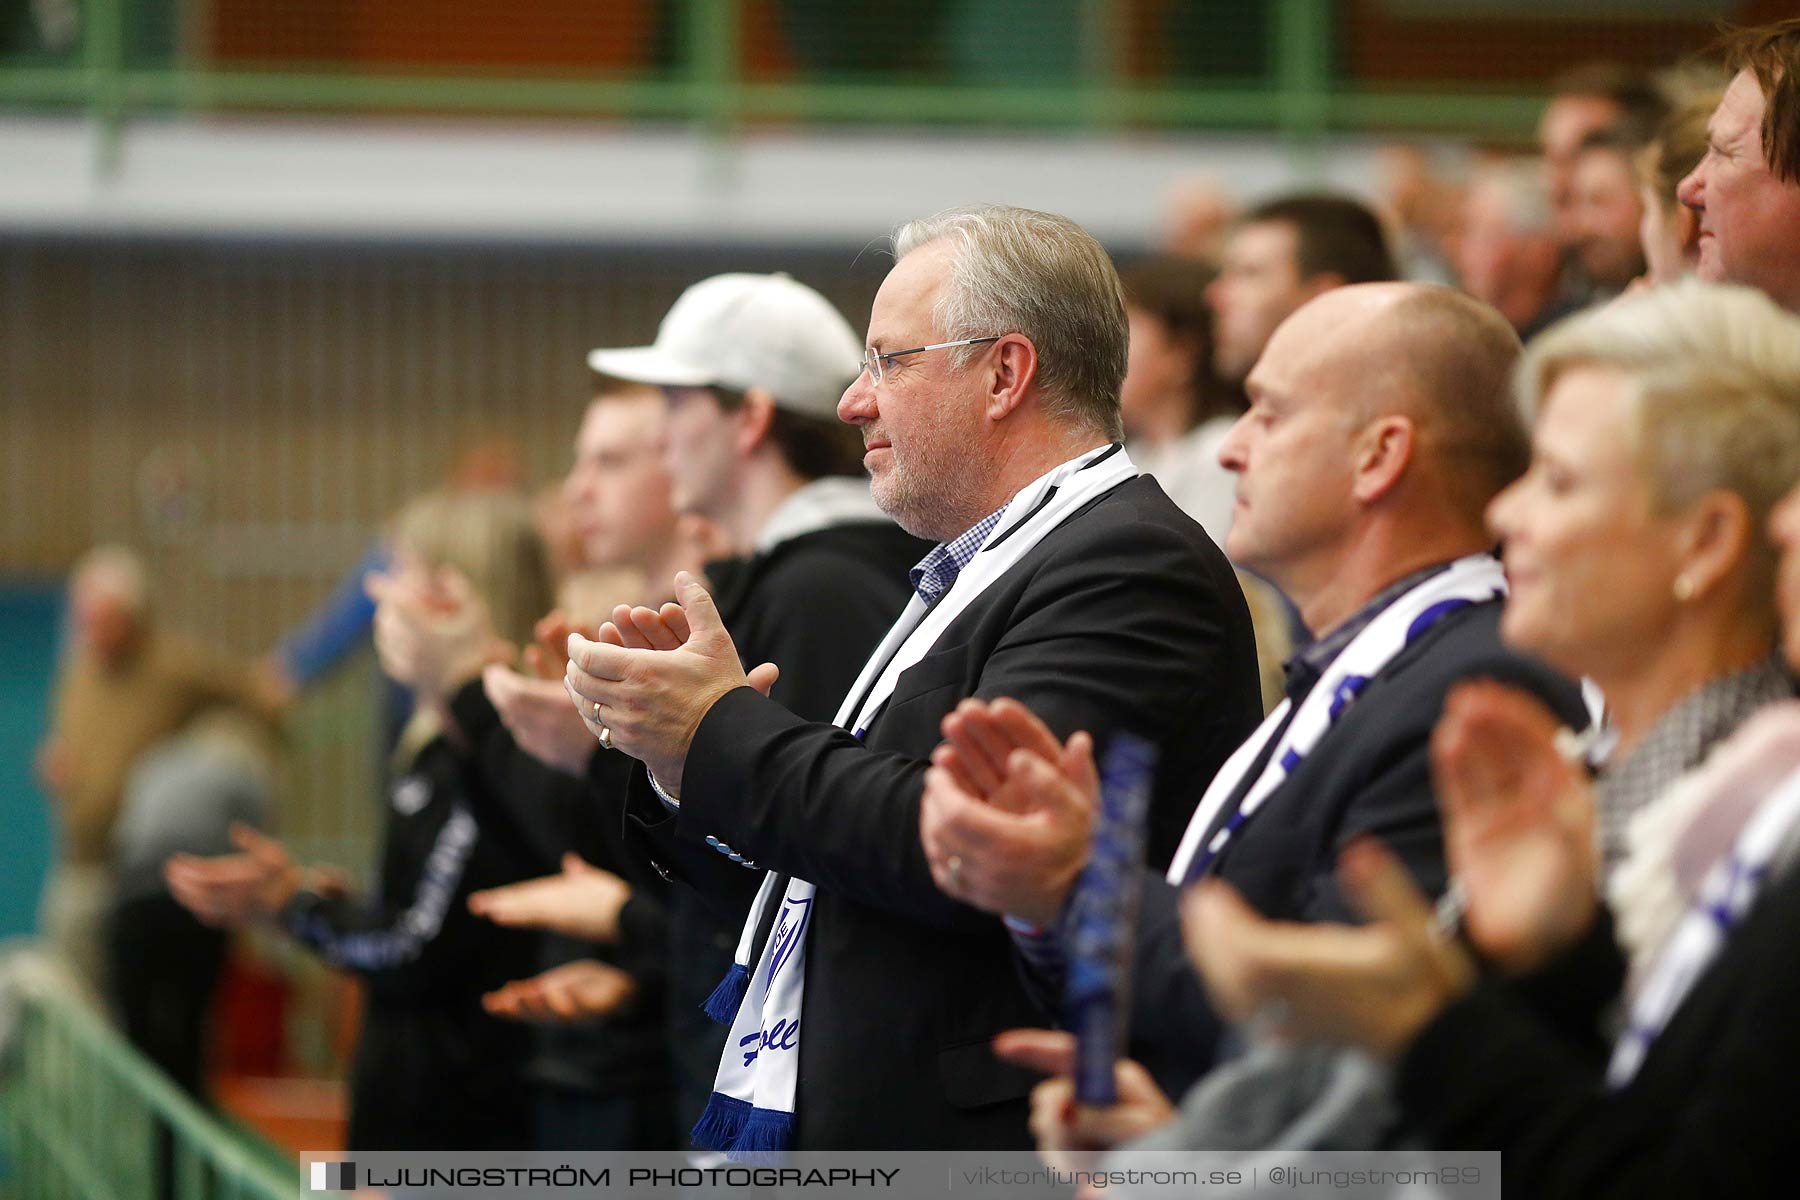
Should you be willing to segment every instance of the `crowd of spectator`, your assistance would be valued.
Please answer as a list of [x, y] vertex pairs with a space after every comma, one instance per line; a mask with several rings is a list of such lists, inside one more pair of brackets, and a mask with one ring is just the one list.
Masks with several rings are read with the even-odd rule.
[[[1483, 157], [1464, 180], [1420, 182], [1385, 209], [1332, 193], [1279, 196], [1123, 270], [1073, 221], [1020, 207], [962, 207], [902, 225], [865, 332], [787, 275], [720, 274], [686, 290], [649, 346], [599, 349], [561, 500], [564, 572], [609, 569], [604, 609], [555, 608], [554, 553], [525, 498], [506, 487], [434, 492], [396, 516], [361, 588], [383, 672], [406, 692], [372, 887], [300, 863], [267, 831], [280, 700], [153, 624], [143, 568], [124, 550], [98, 550], [75, 572], [72, 652], [40, 766], [66, 835], [47, 910], [50, 936], [117, 1002], [129, 1031], [190, 1089], [201, 1089], [199, 1026], [228, 927], [258, 922], [363, 978], [369, 995], [352, 1080], [351, 1148], [679, 1149], [761, 1158], [792, 1149], [1036, 1149], [1058, 1165], [1131, 1150], [1502, 1149], [1508, 1186], [1538, 1196], [1777, 1194], [1800, 977], [1790, 953], [1800, 912], [1800, 19], [1730, 34], [1717, 75], [1586, 68], [1552, 84], [1535, 159]], [[1101, 751], [1124, 733], [1156, 749], [1134, 912], [1116, 1105], [1074, 1102], [1070, 898], [1092, 881]], [[1456, 286], [1407, 278], [1432, 259]]]

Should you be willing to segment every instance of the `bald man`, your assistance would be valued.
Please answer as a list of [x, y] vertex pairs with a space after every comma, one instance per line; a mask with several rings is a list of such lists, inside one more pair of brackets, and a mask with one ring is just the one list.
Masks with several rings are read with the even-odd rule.
[[[1353, 920], [1334, 878], [1338, 853], [1354, 837], [1377, 833], [1434, 895], [1445, 887], [1446, 871], [1428, 764], [1428, 739], [1449, 687], [1470, 677], [1500, 678], [1527, 687], [1579, 728], [1587, 723], [1576, 686], [1503, 648], [1497, 628], [1506, 584], [1483, 519], [1488, 501], [1525, 469], [1529, 441], [1508, 392], [1520, 342], [1501, 313], [1453, 289], [1413, 284], [1371, 284], [1334, 290], [1306, 304], [1278, 328], [1246, 381], [1251, 407], [1221, 446], [1220, 462], [1239, 477], [1227, 553], [1280, 586], [1319, 637], [1287, 664], [1287, 697], [1213, 780], [1194, 780], [1201, 797], [1167, 879], [1149, 878], [1141, 904], [1132, 1034], [1139, 1052], [1166, 1085], [1185, 1085], [1213, 1060], [1218, 1029], [1182, 951], [1175, 906], [1180, 885], [1214, 874], [1232, 882], [1259, 911], [1290, 920]], [[1018, 939], [1026, 961], [1049, 984], [1060, 960], [1059, 914], [1086, 852], [1095, 792], [1079, 746], [1058, 751], [1034, 717], [1001, 703], [963, 706], [946, 726], [949, 747], [928, 779], [921, 815], [923, 840], [940, 886], [954, 896], [1041, 931]]]

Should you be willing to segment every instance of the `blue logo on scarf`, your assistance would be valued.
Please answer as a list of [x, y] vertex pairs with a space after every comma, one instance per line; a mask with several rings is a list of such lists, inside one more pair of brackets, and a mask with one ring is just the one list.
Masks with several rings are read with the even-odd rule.
[[798, 1020], [779, 1019], [768, 1029], [754, 1031], [740, 1039], [740, 1050], [744, 1055], [744, 1066], [749, 1067], [763, 1050], [776, 1051], [796, 1049], [799, 1024]]
[[770, 960], [769, 985], [771, 986], [781, 967], [798, 944], [800, 937], [810, 913], [812, 898], [789, 900], [784, 897], [784, 905], [775, 929], [771, 935], [774, 945]]

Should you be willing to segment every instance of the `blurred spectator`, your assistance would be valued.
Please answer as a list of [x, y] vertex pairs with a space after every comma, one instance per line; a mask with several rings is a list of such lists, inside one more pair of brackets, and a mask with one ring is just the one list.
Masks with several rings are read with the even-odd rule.
[[[286, 704], [341, 665], [350, 655], [363, 647], [376, 607], [362, 586], [367, 575], [386, 572], [392, 565], [391, 545], [385, 534], [369, 545], [332, 591], [299, 625], [285, 635], [257, 664], [259, 685]], [[458, 455], [447, 471], [447, 486], [453, 491], [509, 490], [517, 487], [521, 477], [520, 452], [514, 443], [496, 438], [478, 442]], [[405, 696], [390, 692], [387, 705], [391, 729], [383, 745], [389, 747], [408, 717]], [[547, 539], [556, 533], [554, 522], [546, 530]]]
[[231, 852], [230, 829], [237, 823], [260, 829], [269, 818], [275, 785], [276, 753], [267, 725], [240, 710], [219, 707], [199, 716], [183, 731], [146, 751], [130, 774], [113, 838], [115, 889], [108, 941], [111, 997], [128, 1038], [188, 1093], [203, 1101], [204, 1036], [208, 1006], [226, 951], [226, 933], [201, 923], [171, 896], [163, 879], [163, 864], [175, 854], [219, 855]]
[[1214, 359], [1218, 375], [1236, 385], [1246, 377], [1276, 327], [1304, 303], [1327, 290], [1348, 284], [1392, 280], [1397, 273], [1379, 220], [1360, 202], [1332, 194], [1286, 196], [1260, 205], [1245, 215], [1227, 238], [1219, 273], [1206, 294], [1214, 315]]
[[[1246, 405], [1241, 390], [1220, 381], [1212, 368], [1211, 316], [1204, 293], [1214, 273], [1198, 263], [1171, 257], [1145, 259], [1121, 272], [1130, 332], [1127, 371], [1121, 390], [1121, 406], [1129, 453], [1143, 472], [1155, 477], [1174, 502], [1203, 526], [1216, 544], [1224, 545], [1235, 503], [1235, 477], [1218, 462], [1219, 447]], [[1255, 627], [1265, 709], [1280, 701], [1283, 662], [1292, 649], [1291, 616], [1281, 597], [1269, 584], [1239, 571]]]
[[[369, 581], [377, 601], [376, 644], [385, 672], [415, 692], [416, 709], [396, 748], [378, 880], [365, 898], [352, 898], [329, 876], [297, 866], [280, 843], [240, 826], [232, 831], [239, 854], [214, 859], [178, 854], [164, 869], [172, 893], [201, 920], [220, 925], [271, 921], [331, 963], [358, 974], [368, 989], [351, 1081], [350, 1146], [352, 1150], [526, 1148], [531, 1144], [535, 1092], [526, 1072], [531, 1046], [529, 1030], [485, 1013], [481, 994], [538, 967], [538, 938], [487, 926], [465, 909], [469, 892], [526, 877], [531, 854], [503, 829], [476, 822], [468, 791], [482, 785], [445, 707], [445, 690], [508, 652], [491, 631], [525, 642], [550, 597], [546, 552], [522, 496], [485, 491], [429, 494], [407, 505], [394, 525], [395, 570]], [[463, 621], [452, 654], [425, 655], [405, 615], [418, 610], [483, 613], [483, 622]]]
[[1165, 254], [1214, 267], [1220, 259], [1224, 241], [1237, 214], [1237, 206], [1228, 193], [1215, 179], [1200, 174], [1180, 177], [1167, 189], [1163, 204], [1164, 213], [1161, 246]]
[[[602, 751], [570, 703], [562, 678], [570, 629], [593, 631], [617, 603], [659, 604], [671, 596], [673, 577], [719, 556], [724, 536], [705, 517], [674, 512], [667, 456], [667, 407], [660, 389], [601, 376], [575, 438], [575, 456], [562, 491], [584, 559], [625, 568], [643, 582], [640, 591], [613, 593], [596, 613], [553, 614], [538, 625], [539, 646], [528, 650], [525, 672], [495, 664], [450, 699], [459, 726], [479, 743], [484, 772], [499, 764], [508, 777], [493, 780], [498, 818], [537, 828], [542, 859], [534, 873], [582, 885], [578, 927], [527, 917], [542, 900], [567, 917], [568, 910], [542, 879], [471, 896], [471, 911], [502, 924], [554, 929], [546, 971], [507, 984], [483, 1000], [491, 1013], [540, 1023], [537, 1073], [547, 1081], [537, 1137], [540, 1149], [661, 1148], [680, 1142], [673, 1126], [703, 1105], [717, 1055], [716, 1029], [698, 1004], [729, 963], [734, 937], [690, 889], [668, 889], [643, 858], [623, 846], [617, 806], [628, 759]], [[637, 1016], [647, 1017], [657, 1045], [656, 1081], [636, 1084], [641, 1065], [625, 1041], [642, 1037]], [[621, 1014], [620, 970], [639, 980], [639, 1012]], [[665, 980], [661, 1012], [642, 1011], [650, 975]], [[532, 777], [520, 758], [552, 766], [557, 778]], [[677, 1054], [675, 1079], [668, 1079], [668, 1052]]]
[[1702, 280], [1740, 283], [1759, 289], [1790, 311], [1800, 311], [1800, 161], [1800, 17], [1737, 33], [1726, 41], [1726, 67], [1736, 73], [1709, 122], [1710, 149], [1695, 170], [1679, 185], [1681, 202], [1696, 212], [1700, 229], [1697, 273]]
[[1575, 240], [1571, 222], [1577, 160], [1581, 146], [1593, 134], [1604, 131], [1621, 131], [1629, 142], [1640, 145], [1647, 141], [1666, 111], [1666, 100], [1653, 78], [1644, 71], [1614, 63], [1598, 62], [1575, 67], [1554, 77], [1549, 84], [1549, 100], [1538, 122], [1537, 137], [1543, 160], [1546, 186], [1559, 237], [1567, 245]]
[[1440, 174], [1423, 148], [1406, 144], [1383, 146], [1376, 155], [1380, 180], [1378, 194], [1397, 227], [1398, 235], [1394, 249], [1400, 277], [1414, 280], [1448, 282], [1454, 246], [1465, 212], [1465, 189], [1461, 184]]
[[1681, 181], [1697, 167], [1707, 151], [1707, 123], [1722, 97], [1722, 88], [1715, 86], [1683, 100], [1663, 121], [1651, 142], [1638, 153], [1636, 164], [1644, 213], [1640, 231], [1649, 282], [1656, 285], [1669, 284], [1693, 272], [1698, 260], [1698, 226], [1696, 216], [1679, 201], [1678, 188]]
[[252, 687], [247, 671], [193, 640], [155, 626], [144, 564], [133, 552], [117, 546], [101, 546], [86, 554], [74, 568], [70, 594], [70, 643], [59, 672], [50, 731], [38, 754], [39, 775], [53, 802], [59, 834], [59, 857], [45, 888], [41, 925], [52, 947], [98, 995], [104, 993], [102, 924], [112, 897], [111, 842], [128, 775], [147, 749], [179, 730], [201, 711], [219, 704], [239, 706], [271, 718], [275, 705]]
[[631, 566], [601, 562], [590, 566], [577, 523], [578, 514], [565, 486], [567, 480], [559, 479], [542, 485], [534, 494], [532, 500], [538, 526], [549, 549], [553, 576], [557, 580], [555, 598], [557, 610], [590, 627], [597, 626], [600, 617], [622, 598], [642, 596], [646, 583], [640, 570]]
[[1121, 406], [1129, 451], [1140, 468], [1156, 477], [1170, 497], [1222, 544], [1230, 523], [1235, 480], [1216, 460], [1219, 443], [1246, 406], [1240, 390], [1218, 381], [1213, 369], [1212, 320], [1205, 293], [1216, 272], [1189, 260], [1165, 257], [1143, 260], [1121, 271], [1130, 335], [1127, 369], [1121, 392]]
[[1645, 271], [1645, 260], [1640, 231], [1646, 211], [1633, 164], [1644, 143], [1631, 141], [1618, 132], [1601, 131], [1586, 138], [1577, 152], [1572, 173], [1567, 225], [1569, 245], [1589, 286], [1591, 299], [1604, 299], [1617, 294]]
[[1467, 188], [1460, 234], [1455, 241], [1454, 262], [1459, 282], [1466, 291], [1500, 311], [1525, 340], [1575, 308], [1560, 293], [1562, 269], [1561, 248], [1555, 236], [1549, 206], [1536, 171], [1526, 163], [1492, 163], [1478, 169]]

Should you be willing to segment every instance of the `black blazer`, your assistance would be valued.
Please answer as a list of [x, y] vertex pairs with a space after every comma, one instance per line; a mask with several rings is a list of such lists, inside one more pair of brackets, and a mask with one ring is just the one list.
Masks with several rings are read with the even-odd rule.
[[[1615, 996], [1625, 973], [1607, 921], [1599, 921], [1588, 942], [1550, 970], [1561, 986], [1551, 989], [1535, 978], [1535, 1002], [1522, 1002], [1518, 989], [1485, 983], [1429, 1024], [1400, 1059], [1395, 1081], [1404, 1113], [1437, 1147], [1502, 1150], [1508, 1190], [1534, 1197], [1769, 1197], [1794, 1194], [1791, 1157], [1796, 1122], [1793, 1101], [1800, 1054], [1800, 871], [1790, 868], [1771, 882], [1651, 1047], [1632, 1082], [1615, 1093], [1604, 1090], [1603, 1068], [1553, 1031], [1579, 1013], [1592, 1031], [1602, 1009], [1594, 999]], [[1610, 990], [1588, 987], [1610, 958]]]
[[[922, 781], [944, 717], [962, 698], [1015, 696], [1058, 732], [1132, 730], [1162, 745], [1152, 852], [1166, 859], [1194, 801], [1193, 780], [1208, 778], [1255, 724], [1261, 707], [1249, 615], [1232, 571], [1222, 554], [1149, 478], [1137, 478], [1107, 492], [1052, 531], [946, 629], [930, 653], [906, 672], [862, 742], [830, 725], [806, 722], [746, 688], [727, 695], [704, 717], [685, 765], [681, 814], [675, 822], [685, 837], [716, 836], [762, 864], [817, 883], [807, 960], [796, 1119], [798, 1148], [997, 1148], [1028, 1146], [1025, 1099], [1035, 1078], [995, 1060], [988, 1041], [1003, 1029], [1047, 1020], [1014, 964], [1010, 940], [999, 919], [948, 899], [933, 885], [917, 832]], [[648, 825], [665, 819], [640, 788], [632, 810]]]
[[[1499, 635], [1500, 601], [1460, 609], [1439, 622], [1379, 672], [1325, 737], [1226, 845], [1207, 870], [1233, 884], [1258, 911], [1276, 919], [1302, 921], [1356, 921], [1337, 886], [1334, 868], [1342, 848], [1357, 835], [1375, 835], [1400, 858], [1423, 889], [1436, 896], [1447, 884], [1440, 820], [1430, 779], [1429, 739], [1449, 688], [1464, 679], [1491, 678], [1523, 687], [1538, 696], [1576, 729], [1588, 724], [1578, 686], [1546, 666], [1504, 648]], [[1140, 911], [1131, 1050], [1177, 1096], [1209, 1067], [1216, 1055], [1219, 1027], [1182, 945], [1177, 889], [1159, 877], [1146, 877]]]

